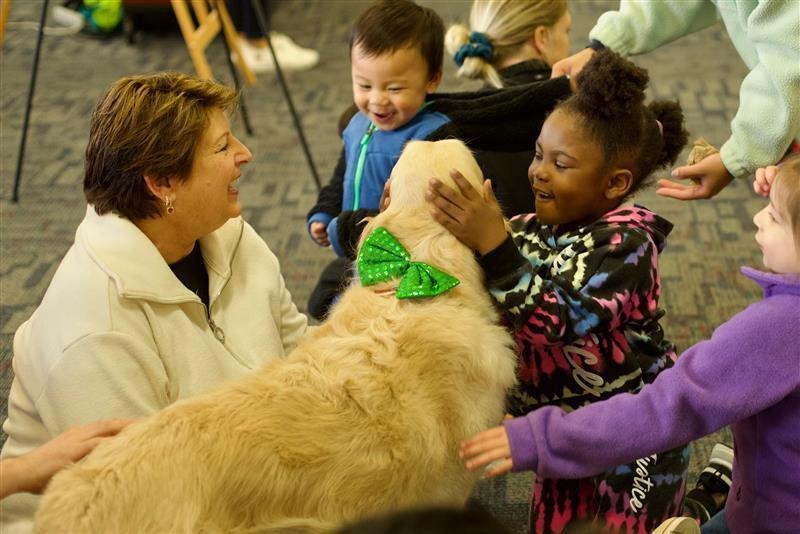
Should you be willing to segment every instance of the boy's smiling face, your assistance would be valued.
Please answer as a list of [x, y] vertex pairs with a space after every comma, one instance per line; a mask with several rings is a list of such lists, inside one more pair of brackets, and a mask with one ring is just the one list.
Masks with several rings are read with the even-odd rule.
[[407, 47], [375, 56], [366, 54], [359, 44], [355, 44], [351, 54], [351, 65], [354, 101], [360, 111], [370, 119], [380, 130], [389, 131], [398, 129], [408, 123], [420, 110], [425, 101], [426, 95], [435, 91], [441, 80], [441, 73], [436, 73], [432, 78], [429, 74], [428, 66], [418, 47]]

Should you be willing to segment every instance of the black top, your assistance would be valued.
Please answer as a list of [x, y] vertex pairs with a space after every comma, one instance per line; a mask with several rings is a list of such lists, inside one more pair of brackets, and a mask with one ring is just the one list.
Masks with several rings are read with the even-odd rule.
[[208, 310], [209, 306], [209, 277], [204, 262], [199, 244], [196, 241], [194, 247], [188, 255], [174, 263], [168, 265], [169, 267], [182, 284], [191, 291], [197, 294]]
[[[498, 200], [504, 215], [509, 218], [519, 214], [536, 212], [534, 197], [527, 173], [533, 158], [534, 149], [521, 150], [523, 151], [509, 152], [482, 150], [474, 150], [475, 157], [486, 179], [491, 179], [494, 193]], [[497, 71], [505, 87], [511, 87], [550, 79], [551, 67], [541, 60], [527, 60]], [[534, 144], [544, 119], [543, 116], [536, 129], [532, 129], [528, 134], [533, 140]]]

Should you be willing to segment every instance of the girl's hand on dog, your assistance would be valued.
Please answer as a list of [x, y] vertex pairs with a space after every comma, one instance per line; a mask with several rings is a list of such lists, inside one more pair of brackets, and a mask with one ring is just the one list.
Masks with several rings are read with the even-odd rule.
[[489, 478], [506, 473], [512, 470], [513, 464], [507, 432], [504, 426], [498, 426], [476, 435], [461, 443], [459, 454], [460, 458], [465, 461], [465, 467], [471, 471], [488, 466], [484, 474], [484, 478]]
[[425, 198], [432, 203], [434, 207], [431, 213], [434, 219], [445, 227], [464, 244], [483, 255], [497, 248], [507, 237], [503, 216], [501, 210], [492, 190], [490, 180], [484, 181], [482, 195], [474, 189], [458, 170], [453, 169], [449, 172], [459, 190], [457, 191], [446, 185], [436, 178], [431, 178]]

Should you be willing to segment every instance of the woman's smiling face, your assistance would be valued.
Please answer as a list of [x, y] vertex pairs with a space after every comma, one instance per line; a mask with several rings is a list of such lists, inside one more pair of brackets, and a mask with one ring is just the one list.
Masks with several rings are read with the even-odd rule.
[[212, 232], [223, 225], [229, 219], [241, 214], [241, 206], [239, 199], [238, 181], [242, 173], [241, 166], [251, 161], [252, 155], [245, 145], [232, 134], [227, 116], [222, 110], [216, 108], [209, 111], [209, 123], [196, 148], [191, 171], [186, 179], [173, 185], [174, 192], [175, 212], [169, 217], [182, 228], [189, 237], [197, 238]]
[[544, 223], [549, 225], [570, 224], [582, 225], [596, 220], [618, 204], [618, 200], [609, 199], [606, 193], [612, 171], [599, 144], [584, 133], [581, 127], [580, 117], [576, 114], [556, 109], [546, 119], [536, 143], [535, 155], [528, 172], [535, 199], [537, 217]]

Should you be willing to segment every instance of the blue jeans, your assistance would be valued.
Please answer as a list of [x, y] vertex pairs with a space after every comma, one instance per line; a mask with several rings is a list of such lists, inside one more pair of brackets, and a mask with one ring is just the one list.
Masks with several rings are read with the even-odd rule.
[[724, 508], [716, 514], [708, 521], [701, 526], [701, 534], [730, 534], [730, 531], [727, 525]]

